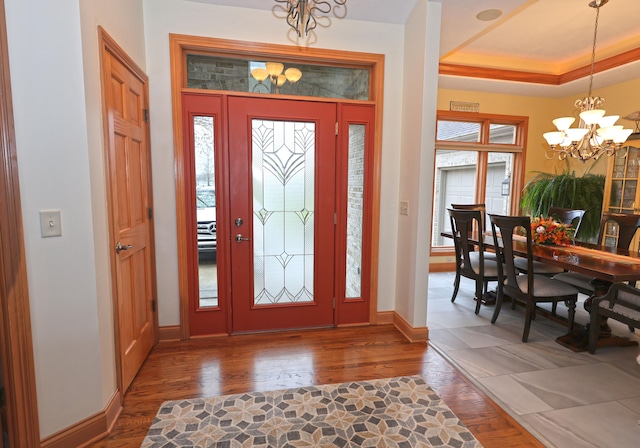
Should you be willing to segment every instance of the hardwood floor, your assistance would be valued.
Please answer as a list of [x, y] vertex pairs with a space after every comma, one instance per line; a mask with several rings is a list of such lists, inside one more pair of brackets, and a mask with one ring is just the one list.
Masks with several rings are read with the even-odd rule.
[[113, 447], [139, 447], [161, 403], [167, 400], [289, 388], [297, 386], [337, 383], [353, 380], [363, 380], [420, 374], [485, 447], [540, 447], [544, 446], [460, 374], [440, 355], [425, 343], [409, 343], [393, 326], [373, 326], [244, 335], [179, 342], [163, 342], [153, 349], [125, 397], [124, 408], [110, 436], [89, 446], [94, 448]]

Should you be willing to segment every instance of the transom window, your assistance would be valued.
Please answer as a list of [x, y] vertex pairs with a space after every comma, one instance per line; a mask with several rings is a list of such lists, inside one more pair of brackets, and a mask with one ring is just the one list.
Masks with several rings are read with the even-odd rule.
[[[358, 100], [370, 100], [370, 69], [353, 67], [291, 63], [286, 61], [259, 59], [247, 59], [198, 54], [186, 54], [187, 87], [198, 89], [243, 92], [278, 94], [327, 98]], [[298, 76], [288, 76], [291, 68]], [[279, 67], [272, 71], [271, 67]]]
[[[432, 235], [432, 247], [450, 247], [453, 242], [440, 236], [441, 232], [450, 230], [449, 215], [447, 210], [453, 203], [464, 204], [486, 203], [487, 214], [509, 214], [517, 212], [524, 171], [526, 130], [528, 119], [524, 117], [493, 115], [474, 113], [439, 111], [437, 121], [434, 184]], [[488, 218], [485, 225], [490, 226]]]

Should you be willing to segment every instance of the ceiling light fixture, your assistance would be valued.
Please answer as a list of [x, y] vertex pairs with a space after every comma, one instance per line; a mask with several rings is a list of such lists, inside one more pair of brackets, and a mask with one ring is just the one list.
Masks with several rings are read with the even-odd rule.
[[279, 88], [288, 81], [291, 83], [296, 83], [302, 76], [302, 72], [297, 68], [291, 67], [284, 70], [284, 64], [276, 62], [265, 62], [265, 68], [260, 67], [252, 69], [251, 75], [258, 83], [255, 88], [261, 85], [266, 86], [262, 83], [267, 79], [269, 79], [271, 83], [270, 93], [279, 93]]
[[600, 108], [605, 98], [592, 96], [592, 90], [598, 22], [600, 7], [606, 4], [609, 0], [593, 0], [588, 5], [596, 9], [596, 15], [593, 41], [589, 87], [588, 98], [575, 100], [575, 107], [580, 109], [580, 126], [575, 128], [569, 127], [575, 122], [575, 117], [563, 117], [555, 119], [553, 123], [559, 130], [552, 132], [548, 132], [542, 135], [550, 146], [545, 155], [549, 159], [556, 157], [561, 160], [570, 157], [584, 161], [589, 160], [596, 160], [604, 154], [611, 156], [619, 150], [632, 132], [632, 129], [623, 129], [623, 125], [614, 125], [620, 117], [615, 115], [605, 116], [606, 111]]
[[330, 0], [335, 4], [333, 7], [329, 1], [309, 0], [274, 0], [278, 3], [283, 3], [287, 14], [286, 20], [290, 27], [294, 29], [300, 38], [303, 34], [307, 36], [311, 30], [315, 29], [318, 25], [317, 18], [322, 14], [329, 14], [333, 9], [345, 6], [347, 0]]

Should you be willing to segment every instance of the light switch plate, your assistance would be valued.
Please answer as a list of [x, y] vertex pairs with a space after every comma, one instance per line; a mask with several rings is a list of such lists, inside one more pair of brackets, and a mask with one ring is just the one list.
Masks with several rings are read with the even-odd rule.
[[409, 207], [408, 201], [400, 201], [400, 214], [403, 215], [408, 215], [408, 205]]
[[41, 237], [53, 237], [62, 235], [61, 228], [61, 221], [60, 210], [41, 210], [40, 212]]

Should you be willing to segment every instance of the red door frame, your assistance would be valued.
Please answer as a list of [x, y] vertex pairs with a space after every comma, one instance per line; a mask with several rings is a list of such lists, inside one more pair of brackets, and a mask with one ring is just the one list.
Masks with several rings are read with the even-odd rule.
[[[336, 259], [335, 263], [336, 281], [336, 325], [367, 324], [370, 320], [371, 272], [372, 210], [373, 176], [373, 159], [375, 124], [375, 106], [371, 104], [349, 104], [341, 103], [339, 110], [339, 154], [336, 167], [338, 188], [336, 190], [337, 217], [336, 242]], [[361, 297], [346, 297], [347, 220], [349, 163], [350, 125], [363, 125], [365, 129], [364, 156], [364, 179], [362, 221]]]
[[[325, 269], [315, 273], [315, 279], [330, 278], [334, 284], [331, 296], [336, 298], [333, 321], [328, 324], [337, 326], [370, 323], [370, 301], [372, 224], [373, 156], [375, 125], [375, 104], [353, 104], [287, 100], [287, 118], [303, 121], [312, 119], [297, 109], [300, 104], [330, 104], [337, 109], [337, 119], [340, 131], [337, 138], [337, 155], [332, 162], [335, 166], [334, 193], [332, 198], [335, 202], [335, 226], [331, 226], [332, 240], [328, 239], [329, 235], [316, 233], [316, 247], [333, 250], [334, 264], [332, 271]], [[197, 236], [194, 225], [187, 225], [187, 264], [180, 263], [180, 269], [188, 269], [190, 276], [188, 289], [189, 299], [189, 333], [191, 337], [218, 334], [230, 334], [235, 330], [232, 323], [231, 284], [231, 245], [236, 243], [231, 238], [233, 229], [232, 207], [225, 207], [225, 200], [237, 186], [229, 183], [238, 172], [232, 172], [228, 155], [230, 150], [228, 136], [241, 130], [245, 135], [249, 132], [247, 122], [235, 123], [228, 119], [227, 101], [231, 98], [242, 98], [243, 103], [251, 98], [201, 92], [203, 93], [182, 93], [184, 136], [182, 167], [176, 166], [176, 173], [185, 177], [183, 184], [187, 186], [184, 196], [187, 213], [195, 217], [195, 189], [188, 186], [194, 186], [195, 172], [193, 153], [193, 116], [213, 116], [215, 131], [216, 194], [219, 199], [217, 210], [218, 308], [199, 308], [199, 299]], [[346, 270], [346, 253], [347, 181], [349, 137], [349, 127], [352, 123], [365, 125], [365, 174], [362, 240], [362, 283], [361, 298], [345, 298]], [[316, 196], [316, 201], [324, 207], [331, 207], [325, 203], [330, 195]], [[299, 326], [323, 326], [327, 323], [306, 322], [303, 318]], [[254, 324], [273, 320], [271, 316], [257, 320]], [[248, 197], [251, 193], [247, 190], [242, 193]], [[253, 220], [245, 219], [250, 227]], [[293, 117], [295, 111], [302, 115]], [[323, 170], [330, 170], [326, 165]]]
[[[185, 208], [191, 219], [187, 219], [186, 235], [187, 241], [187, 261], [186, 266], [188, 270], [189, 332], [191, 337], [218, 334], [229, 334], [231, 327], [231, 309], [229, 299], [231, 292], [228, 279], [230, 275], [227, 268], [230, 264], [229, 241], [221, 236], [229, 233], [227, 224], [229, 220], [228, 207], [222, 206], [228, 194], [228, 173], [226, 121], [225, 105], [226, 101], [223, 95], [204, 93], [182, 93], [184, 131], [183, 157], [184, 167], [176, 167], [176, 174], [184, 173], [185, 178], [184, 185]], [[193, 116], [209, 116], [214, 118], [214, 152], [216, 171], [215, 179], [217, 242], [216, 252], [218, 275], [218, 307], [200, 308], [199, 303], [198, 257], [196, 224], [195, 171], [193, 121]]]

